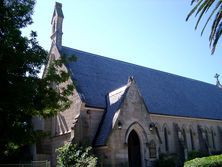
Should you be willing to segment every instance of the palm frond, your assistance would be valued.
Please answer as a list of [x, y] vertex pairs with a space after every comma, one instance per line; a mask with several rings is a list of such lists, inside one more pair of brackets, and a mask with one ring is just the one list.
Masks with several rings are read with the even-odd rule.
[[221, 21], [217, 29], [215, 36], [215, 38], [212, 45], [212, 55], [214, 53], [217, 45], [217, 43], [222, 34], [222, 23]]
[[201, 11], [201, 12], [197, 21], [196, 26], [195, 24], [195, 29], [197, 29], [199, 23], [203, 15], [211, 6], [213, 2], [212, 0], [206, 0], [199, 8], [196, 14], [196, 17], [200, 11]]
[[217, 27], [216, 32], [212, 41], [213, 41], [212, 46], [212, 50], [211, 54], [213, 54], [215, 51], [218, 41], [220, 38], [222, 34], [222, 23], [221, 21]]
[[194, 13], [199, 6], [203, 0], [199, 0], [195, 7], [191, 10], [186, 19], [187, 22], [189, 18], [193, 13]]
[[213, 46], [211, 45], [213, 40], [214, 40], [214, 38], [218, 25], [219, 24], [222, 17], [222, 10], [220, 9], [217, 13], [212, 25], [211, 29], [210, 38], [209, 36], [210, 46]]
[[197, 0], [192, 0], [191, 2], [191, 6], [195, 1], [199, 1]]
[[202, 36], [205, 29], [210, 20], [214, 14], [221, 5], [222, 1], [219, 1], [216, 5], [215, 7], [208, 18], [201, 32], [201, 36]]
[[194, 14], [195, 11], [195, 17], [198, 16], [197, 23], [196, 21], [195, 30], [198, 27], [200, 22], [205, 14], [209, 11], [210, 11], [209, 17], [207, 17], [207, 19], [202, 29], [201, 34], [202, 35], [206, 27], [213, 16], [215, 16], [215, 17], [211, 26], [211, 31], [209, 37], [209, 41], [211, 49], [212, 47], [211, 51], [212, 55], [214, 53], [218, 42], [221, 37], [222, 33], [222, 0], [191, 0], [191, 6], [195, 1], [196, 3], [196, 4], [187, 16], [186, 21], [190, 18], [190, 16]]
[[207, 4], [212, 0], [206, 0], [201, 4], [200, 4], [195, 15], [196, 17], [198, 15], [201, 10], [202, 12], [202, 9], [207, 7]]

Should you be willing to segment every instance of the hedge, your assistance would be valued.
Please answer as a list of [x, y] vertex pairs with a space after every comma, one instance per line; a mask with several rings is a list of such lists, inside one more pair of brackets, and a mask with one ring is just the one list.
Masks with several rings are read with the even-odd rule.
[[200, 158], [196, 158], [192, 160], [188, 161], [184, 164], [184, 167], [222, 167], [222, 153], [221, 155], [217, 155], [211, 156]]
[[[194, 150], [188, 153], [188, 159], [186, 160], [191, 160], [196, 158], [200, 158], [205, 157], [210, 155], [203, 152], [195, 150]], [[218, 154], [211, 154], [214, 155], [220, 155]]]
[[161, 154], [159, 158], [156, 162], [155, 165], [156, 163], [155, 167], [175, 167], [176, 165], [177, 159], [176, 155], [173, 154], [169, 155], [165, 154]]

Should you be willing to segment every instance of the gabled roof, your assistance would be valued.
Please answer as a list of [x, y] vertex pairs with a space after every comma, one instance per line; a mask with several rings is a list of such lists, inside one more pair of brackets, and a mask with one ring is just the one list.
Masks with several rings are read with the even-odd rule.
[[63, 47], [61, 52], [65, 55], [77, 55], [77, 61], [73, 63], [68, 64], [67, 67], [72, 74], [72, 78], [77, 81], [77, 91], [81, 94], [86, 105], [101, 108], [106, 108], [106, 95], [110, 92], [117, 89], [126, 84], [129, 76], [134, 76], [135, 80], [146, 105], [151, 113], [167, 115], [211, 119], [222, 120], [222, 90], [214, 85], [191, 79], [148, 68], [124, 62], [108, 58], [85, 52], [73, 49], [67, 47]]
[[98, 130], [94, 143], [94, 145], [99, 146], [104, 145], [111, 131], [115, 124], [119, 114], [119, 110], [126, 94], [129, 86], [130, 86], [130, 83], [118, 89], [111, 92], [107, 95], [107, 107], [102, 120], [101, 125]]

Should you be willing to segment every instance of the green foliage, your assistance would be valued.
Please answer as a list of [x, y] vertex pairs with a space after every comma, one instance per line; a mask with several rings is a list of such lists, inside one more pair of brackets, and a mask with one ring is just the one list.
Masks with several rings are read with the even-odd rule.
[[222, 155], [215, 155], [213, 156], [206, 157], [200, 158], [196, 158], [192, 160], [186, 162], [184, 166], [185, 167], [221, 167], [222, 165]]
[[93, 155], [92, 150], [92, 148], [88, 146], [82, 146], [75, 144], [65, 144], [65, 145], [56, 150], [58, 154], [57, 159], [57, 165], [63, 167], [95, 167], [97, 163], [97, 158]]
[[191, 160], [195, 158], [200, 158], [201, 157], [208, 156], [206, 154], [200, 151], [192, 150], [194, 151], [189, 152], [188, 155], [188, 160]]
[[205, 23], [202, 30], [201, 35], [202, 35], [206, 27], [213, 17], [214, 17], [213, 22], [211, 26], [211, 32], [209, 38], [210, 45], [212, 48], [212, 54], [214, 53], [219, 39], [220, 39], [222, 32], [222, 21], [221, 23], [222, 15], [222, 1], [218, 0], [192, 0], [191, 3], [191, 5], [196, 4], [192, 10], [191, 10], [186, 19], [187, 21], [191, 15], [199, 16], [196, 24], [195, 29], [198, 27], [199, 23], [205, 14], [206, 16], [208, 11], [210, 12], [207, 18]]
[[177, 158], [175, 155], [169, 155], [161, 154], [159, 158], [160, 159], [156, 161], [156, 167], [174, 167], [176, 166]]
[[0, 152], [0, 163], [15, 162], [19, 159], [21, 160], [24, 153], [28, 150], [28, 146], [46, 134], [39, 131], [34, 131], [31, 120], [33, 116], [48, 117], [56, 114], [57, 112], [69, 107], [70, 103], [68, 96], [72, 94], [74, 86], [72, 85], [65, 86], [60, 89], [55, 89], [54, 85], [58, 85], [64, 83], [68, 80], [69, 76], [66, 72], [61, 70], [61, 64], [66, 61], [63, 57], [62, 60], [57, 60], [49, 65], [49, 71], [45, 73], [45, 77], [42, 79], [38, 77], [42, 66], [47, 64], [48, 60], [48, 53], [38, 44], [36, 32], [31, 32], [30, 38], [22, 37], [20, 29], [25, 27], [32, 23], [31, 14], [32, 16], [35, 0], [1, 0], [0, 3], [0, 92], [1, 96], [0, 101]]

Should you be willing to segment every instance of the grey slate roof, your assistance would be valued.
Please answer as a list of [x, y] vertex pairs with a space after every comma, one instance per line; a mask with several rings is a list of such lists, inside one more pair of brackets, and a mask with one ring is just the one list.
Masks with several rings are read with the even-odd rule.
[[198, 118], [204, 118], [222, 120], [222, 90], [214, 85], [191, 79], [148, 68], [124, 62], [108, 58], [85, 52], [73, 49], [67, 47], [63, 47], [61, 52], [66, 55], [76, 55], [78, 59], [74, 62], [67, 65], [67, 68], [72, 72], [72, 77], [77, 83], [77, 90], [82, 96], [84, 102], [89, 106], [104, 108], [106, 108], [106, 95], [110, 92], [126, 84], [129, 76], [134, 76], [135, 80], [146, 105], [151, 113]]

